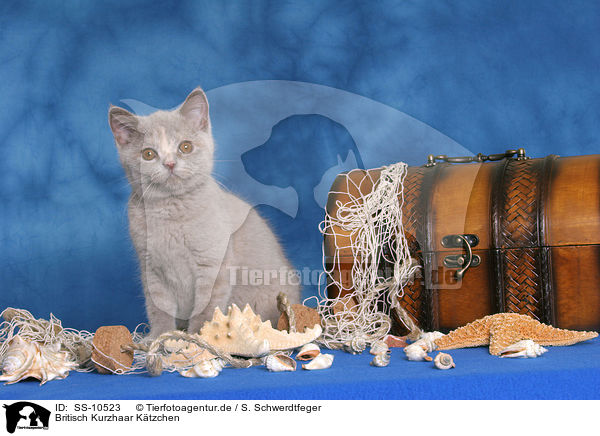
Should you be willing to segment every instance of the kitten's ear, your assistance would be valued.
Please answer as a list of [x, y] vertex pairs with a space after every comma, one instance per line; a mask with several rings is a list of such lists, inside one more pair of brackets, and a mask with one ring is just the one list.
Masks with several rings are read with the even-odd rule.
[[209, 105], [204, 91], [200, 88], [197, 88], [191, 92], [182, 105], [179, 110], [182, 116], [195, 128], [202, 130], [208, 130], [210, 124], [209, 117]]
[[135, 115], [122, 108], [111, 105], [109, 111], [109, 124], [116, 141], [119, 146], [124, 146], [132, 142], [132, 141], [139, 133], [137, 129], [138, 125], [138, 120]]

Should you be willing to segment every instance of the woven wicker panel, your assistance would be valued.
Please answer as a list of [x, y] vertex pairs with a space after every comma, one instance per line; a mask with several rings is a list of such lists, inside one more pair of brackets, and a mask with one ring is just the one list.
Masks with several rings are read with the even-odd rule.
[[539, 161], [529, 160], [518, 161], [514, 159], [507, 164], [504, 176], [504, 201], [501, 225], [503, 248], [510, 248], [533, 247], [538, 246], [538, 235], [537, 212], [539, 189]]
[[541, 310], [541, 293], [540, 278], [537, 267], [539, 254], [539, 249], [526, 248], [528, 249], [515, 249], [505, 250], [505, 285], [506, 289], [505, 298], [505, 307], [506, 311], [529, 315], [536, 319], [540, 320]]
[[540, 166], [538, 160], [511, 160], [506, 167], [504, 177], [504, 198], [500, 224], [502, 247], [504, 286], [504, 299], [506, 311], [529, 315], [539, 320], [542, 312], [539, 249], [530, 248], [538, 246], [538, 210]]
[[[407, 239], [412, 257], [416, 259], [421, 266], [423, 266], [423, 260], [421, 254], [420, 235], [421, 231], [419, 226], [423, 224], [423, 210], [421, 204], [422, 185], [427, 168], [417, 167], [410, 167], [407, 175], [404, 181], [404, 191], [403, 222], [405, 234]], [[409, 283], [404, 289], [404, 294], [400, 299], [400, 303], [404, 308], [413, 318], [419, 326], [424, 326], [426, 323], [422, 280], [416, 280], [412, 283]]]

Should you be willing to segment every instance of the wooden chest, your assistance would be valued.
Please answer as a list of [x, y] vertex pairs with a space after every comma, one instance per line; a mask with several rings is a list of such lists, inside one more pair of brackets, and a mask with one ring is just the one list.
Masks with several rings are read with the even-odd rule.
[[[428, 165], [409, 168], [404, 183], [403, 224], [412, 255], [422, 267], [420, 276], [405, 287], [401, 304], [423, 329], [445, 330], [452, 329], [489, 314], [500, 312], [515, 312], [529, 315], [542, 322], [569, 329], [600, 330], [600, 155], [565, 157], [551, 156], [530, 160], [520, 148], [499, 155], [456, 158], [430, 155]], [[352, 171], [338, 176], [332, 186], [327, 205], [328, 213], [333, 214], [349, 197], [370, 192], [376, 185], [381, 169]], [[338, 227], [325, 237], [324, 250], [327, 267], [346, 289], [352, 287], [351, 271], [354, 261], [350, 248], [339, 250], [336, 257], [334, 237], [341, 247], [350, 236]], [[338, 295], [341, 289], [330, 283], [327, 290], [329, 295]]]

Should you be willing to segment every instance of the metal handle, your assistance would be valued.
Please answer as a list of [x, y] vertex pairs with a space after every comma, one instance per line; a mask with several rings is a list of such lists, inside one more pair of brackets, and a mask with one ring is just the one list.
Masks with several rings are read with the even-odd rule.
[[461, 281], [467, 269], [471, 266], [473, 259], [473, 254], [471, 246], [468, 240], [462, 235], [456, 235], [456, 238], [460, 238], [462, 240], [467, 251], [467, 260], [462, 269], [456, 271], [455, 275], [456, 281]]
[[454, 157], [449, 157], [445, 155], [428, 155], [426, 167], [430, 167], [436, 165], [440, 161], [451, 163], [466, 163], [475, 162], [496, 161], [515, 156], [516, 160], [522, 160], [529, 159], [526, 155], [525, 148], [520, 148], [516, 150], [508, 150], [503, 153], [488, 155], [483, 155], [481, 152], [474, 156]]

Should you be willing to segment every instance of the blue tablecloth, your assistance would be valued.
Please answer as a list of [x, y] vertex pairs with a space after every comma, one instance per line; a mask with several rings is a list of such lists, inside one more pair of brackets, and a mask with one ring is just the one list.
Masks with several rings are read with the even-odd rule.
[[365, 352], [360, 355], [353, 355], [340, 351], [331, 351], [335, 356], [333, 366], [326, 370], [271, 373], [264, 366], [245, 369], [225, 368], [218, 377], [210, 379], [189, 379], [174, 373], [164, 373], [159, 377], [151, 377], [147, 374], [134, 374], [122, 376], [72, 372], [66, 379], [49, 382], [42, 386], [34, 380], [0, 387], [0, 399], [28, 399], [32, 400], [51, 399], [162, 399], [250, 400], [273, 399], [284, 400], [321, 399], [600, 399], [600, 339], [596, 339], [567, 347], [550, 347], [548, 352], [535, 359], [510, 359], [491, 356], [485, 347], [449, 351], [457, 366], [450, 370], [437, 370], [431, 362], [414, 362], [406, 360], [402, 349], [393, 349], [390, 365], [383, 368], [370, 366], [371, 355]]

